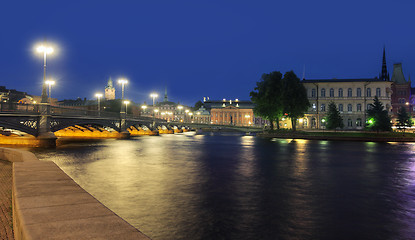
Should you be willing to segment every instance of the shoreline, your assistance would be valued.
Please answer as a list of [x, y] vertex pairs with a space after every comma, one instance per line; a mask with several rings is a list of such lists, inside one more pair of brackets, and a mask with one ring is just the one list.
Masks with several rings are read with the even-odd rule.
[[326, 134], [325, 136], [323, 132], [316, 132], [324, 135], [307, 135], [302, 132], [285, 132], [283, 133], [257, 133], [256, 136], [264, 138], [270, 138], [293, 139], [317, 140], [330, 141], [349, 141], [372, 142], [415, 142], [415, 137], [404, 136], [398, 137], [400, 136], [377, 136], [375, 135], [379, 133], [363, 133], [366, 135], [374, 134], [374, 136], [341, 136], [342, 131], [337, 133], [331, 132], [327, 132], [335, 135]]

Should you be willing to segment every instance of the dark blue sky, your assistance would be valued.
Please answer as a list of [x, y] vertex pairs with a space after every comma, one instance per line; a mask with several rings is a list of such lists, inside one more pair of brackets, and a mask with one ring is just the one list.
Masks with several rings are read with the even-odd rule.
[[[48, 59], [48, 75], [56, 79], [57, 84], [52, 91], [52, 96], [60, 99], [82, 97], [93, 98], [95, 92], [104, 90], [108, 77], [115, 79], [124, 76], [131, 82], [126, 88], [126, 98], [137, 102], [150, 101], [149, 95], [153, 90], [162, 95], [166, 85], [170, 100], [191, 105], [205, 96], [215, 99], [249, 99], [249, 95], [262, 73], [278, 70], [283, 72], [294, 70], [300, 78], [305, 64], [307, 79], [326, 78], [362, 78], [378, 76], [381, 69], [382, 47], [386, 46], [388, 69], [392, 74], [392, 63], [402, 62], [405, 78], [411, 73], [415, 79], [415, 0], [374, 1], [294, 1], [41, 1], [8, 1], [0, 5], [0, 44], [1, 48], [0, 67], [0, 84], [36, 95], [41, 95], [42, 69], [42, 57], [34, 54], [33, 45], [44, 38], [59, 46], [59, 51]], [[117, 95], [121, 90], [117, 84]]]

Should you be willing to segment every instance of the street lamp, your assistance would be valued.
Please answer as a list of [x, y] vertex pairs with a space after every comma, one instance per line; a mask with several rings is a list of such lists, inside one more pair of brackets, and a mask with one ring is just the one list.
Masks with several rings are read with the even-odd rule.
[[96, 93], [95, 96], [96, 98], [97, 96], [98, 104], [98, 116], [100, 116], [100, 98], [104, 95], [100, 93]]
[[[124, 100], [124, 87], [126, 83], [127, 85], [128, 81], [127, 79], [122, 79], [122, 78], [118, 80], [118, 83], [121, 84], [122, 88], [122, 103]], [[122, 106], [121, 108], [121, 114], [123, 111]]]
[[179, 122], [181, 120], [181, 116], [180, 118], [182, 112], [183, 106], [179, 105], [178, 104], [177, 108], [179, 111], [178, 110]]
[[125, 104], [125, 110], [126, 108], [125, 115], [127, 115], [127, 105], [131, 102], [127, 100], [126, 99], [123, 103]]
[[155, 123], [155, 113], [158, 112], [158, 111], [159, 110], [155, 109], [155, 100], [158, 96], [158, 94], [156, 93], [151, 93], [150, 96], [152, 98], [153, 102], [153, 126]]
[[46, 90], [46, 64], [47, 54], [51, 54], [54, 51], [52, 47], [44, 45], [41, 45], [37, 47], [36, 50], [38, 53], [43, 53], [44, 61], [44, 72], [43, 77], [42, 94], [42, 98], [41, 103], [47, 103], [48, 101]]
[[51, 80], [47, 80], [46, 82], [45, 80], [45, 84], [47, 84], [49, 88], [49, 92], [48, 94], [49, 98], [49, 102], [51, 105], [51, 86], [55, 84], [55, 81]]

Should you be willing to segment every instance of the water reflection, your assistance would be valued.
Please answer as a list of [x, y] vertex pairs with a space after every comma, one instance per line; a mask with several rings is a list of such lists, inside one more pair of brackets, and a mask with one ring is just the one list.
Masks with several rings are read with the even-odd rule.
[[54, 161], [83, 187], [111, 209], [154, 239], [410, 239], [415, 233], [415, 144], [316, 141], [293, 139], [262, 139], [251, 136], [189, 135], [180, 134], [155, 137], [142, 137], [130, 140], [106, 141], [89, 144], [73, 144], [37, 154], [41, 159]]

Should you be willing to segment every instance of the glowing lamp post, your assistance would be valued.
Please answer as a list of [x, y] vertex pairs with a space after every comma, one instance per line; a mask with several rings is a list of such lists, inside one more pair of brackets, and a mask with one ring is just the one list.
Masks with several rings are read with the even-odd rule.
[[[124, 79], [120, 79], [119, 78], [118, 83], [121, 84], [122, 92], [122, 97], [121, 99], [123, 104], [124, 100], [124, 90], [125, 86], [128, 82], [128, 80]], [[121, 110], [120, 112], [122, 113], [126, 111], [123, 111], [123, 105], [122, 103]]]
[[185, 115], [184, 120], [186, 123], [186, 116], [189, 112], [189, 110], [187, 109], [185, 111]]
[[37, 47], [36, 50], [38, 53], [43, 53], [44, 63], [43, 83], [42, 88], [42, 98], [41, 102], [43, 103], [47, 103], [48, 101], [46, 90], [46, 63], [47, 55], [53, 53], [53, 51], [54, 51], [52, 47], [43, 45], [41, 45]]
[[158, 96], [158, 94], [156, 93], [151, 93], [150, 96], [152, 98], [153, 102], [153, 126], [155, 123], [155, 116], [156, 110], [157, 110], [158, 113], [158, 110], [156, 109], [155, 108], [155, 100]]
[[100, 116], [100, 98], [104, 95], [100, 93], [96, 93], [95, 96], [96, 98], [97, 96], [98, 106], [98, 116]]
[[[179, 109], [178, 115], [181, 116], [182, 111], [183, 107], [184, 106], [178, 105], [180, 106], [177, 106], [178, 111]], [[181, 119], [181, 117], [179, 117], [179, 122]]]
[[51, 86], [55, 84], [55, 81], [51, 80], [49, 80], [45, 81], [45, 85], [46, 83], [48, 86], [49, 93], [48, 91], [49, 102], [51, 105]]
[[125, 105], [125, 110], [126, 108], [125, 115], [127, 115], [127, 107], [129, 103], [130, 105], [130, 101], [126, 100], [123, 102]]
[[145, 113], [147, 106], [146, 105], [142, 105], [141, 107], [143, 110], [143, 115]]

